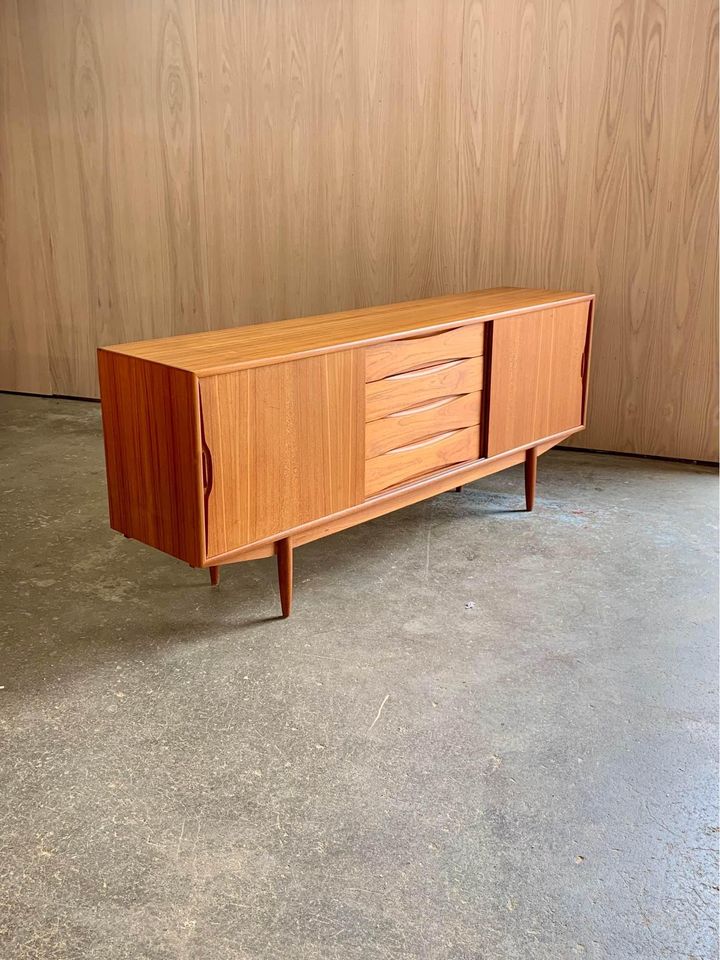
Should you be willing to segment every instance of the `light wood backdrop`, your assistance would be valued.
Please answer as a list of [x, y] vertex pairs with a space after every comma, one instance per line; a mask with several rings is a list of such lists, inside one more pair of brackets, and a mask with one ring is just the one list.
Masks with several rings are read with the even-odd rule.
[[718, 9], [711, 0], [196, 0], [2, 0], [0, 15], [0, 388], [96, 397], [96, 345], [253, 322], [502, 284], [577, 288], [598, 293], [589, 429], [579, 439], [587, 447], [704, 459], [717, 459]]

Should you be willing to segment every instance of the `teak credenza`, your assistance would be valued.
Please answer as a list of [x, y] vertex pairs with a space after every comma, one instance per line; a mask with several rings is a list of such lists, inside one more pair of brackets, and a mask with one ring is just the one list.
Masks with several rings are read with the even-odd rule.
[[524, 461], [526, 509], [533, 507], [538, 455], [585, 426], [593, 295], [545, 290], [500, 288], [492, 290], [107, 347], [98, 352], [111, 527], [197, 567], [209, 568], [212, 585], [219, 583], [219, 565], [277, 555], [283, 617], [291, 612], [293, 548], [300, 545]]

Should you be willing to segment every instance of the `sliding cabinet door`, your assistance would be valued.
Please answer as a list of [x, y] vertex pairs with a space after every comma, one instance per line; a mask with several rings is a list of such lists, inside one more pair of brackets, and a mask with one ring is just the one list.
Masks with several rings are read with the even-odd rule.
[[494, 321], [492, 335], [487, 456], [492, 456], [568, 431], [581, 428], [584, 424], [586, 360], [590, 314], [590, 303], [588, 301]]
[[202, 426], [206, 468], [207, 556], [212, 558], [354, 505], [363, 499], [364, 461], [364, 377], [361, 351], [350, 350], [269, 365], [203, 378], [200, 383]]

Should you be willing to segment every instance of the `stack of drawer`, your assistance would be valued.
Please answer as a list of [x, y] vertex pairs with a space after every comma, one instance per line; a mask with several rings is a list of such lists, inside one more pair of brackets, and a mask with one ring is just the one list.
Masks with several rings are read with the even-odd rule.
[[390, 341], [366, 349], [366, 448], [365, 495], [370, 497], [386, 489], [461, 462], [480, 458], [481, 393], [483, 381], [483, 361], [484, 323], [474, 324], [423, 337]]

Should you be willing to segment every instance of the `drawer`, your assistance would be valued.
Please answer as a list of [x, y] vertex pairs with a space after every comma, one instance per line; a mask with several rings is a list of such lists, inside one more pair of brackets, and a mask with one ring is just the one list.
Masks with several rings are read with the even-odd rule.
[[477, 392], [482, 389], [483, 373], [483, 357], [474, 357], [466, 360], [455, 360], [413, 371], [399, 374], [366, 384], [366, 421], [371, 421], [437, 399], [465, 393]]
[[478, 424], [480, 420], [482, 394], [478, 391], [460, 396], [444, 398], [399, 412], [366, 424], [365, 443], [365, 456], [369, 459], [375, 457], [399, 447], [449, 431]]
[[476, 323], [471, 325], [421, 337], [389, 341], [366, 349], [366, 381], [371, 382], [396, 374], [445, 361], [481, 356], [483, 352], [485, 323]]
[[366, 461], [365, 480], [365, 496], [370, 497], [388, 488], [459, 463], [478, 459], [480, 452], [480, 426], [476, 425], [469, 427], [444, 433], [416, 443], [401, 447]]

